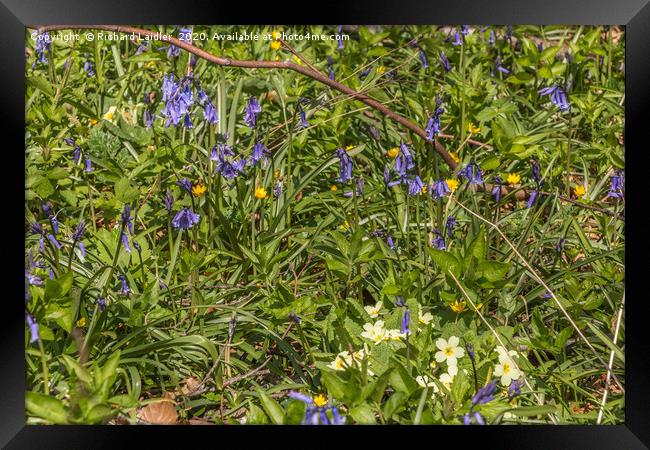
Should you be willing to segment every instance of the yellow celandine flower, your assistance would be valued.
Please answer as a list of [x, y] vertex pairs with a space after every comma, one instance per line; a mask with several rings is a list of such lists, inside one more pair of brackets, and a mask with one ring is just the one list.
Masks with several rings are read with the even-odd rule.
[[333, 192], [337, 191], [337, 186], [335, 185], [331, 185], [330, 188], [331, 191]]
[[301, 65], [302, 65], [302, 61], [300, 59], [297, 55], [294, 55], [293, 58], [296, 63], [296, 64]]
[[347, 146], [346, 146], [345, 150], [348, 151], [349, 151], [354, 148], [354, 145], [349, 145]]
[[379, 66], [376, 71], [378, 75], [383, 75], [386, 71], [385, 67], [383, 66]]
[[345, 230], [350, 228], [350, 225], [348, 221], [346, 220], [338, 227], [341, 229]]
[[267, 192], [263, 187], [259, 186], [255, 188], [255, 197], [259, 199], [263, 199], [267, 197]]
[[458, 155], [454, 152], [449, 152], [450, 155], [452, 159], [453, 160], [457, 163], [460, 163], [460, 159]]
[[276, 30], [272, 34], [272, 38], [275, 40], [279, 40], [281, 38], [282, 34], [281, 32]]
[[581, 197], [585, 195], [586, 193], [586, 189], [583, 185], [579, 185], [574, 188], [574, 193], [576, 196], [577, 197]]
[[515, 173], [509, 173], [506, 180], [510, 185], [514, 185], [519, 183], [521, 178], [520, 175], [519, 175]]
[[451, 192], [455, 192], [458, 188], [459, 187], [459, 183], [458, 180], [454, 179], [445, 179], [446, 183]]
[[451, 308], [454, 312], [459, 313], [463, 312], [467, 310], [465, 301], [460, 302], [457, 300], [449, 306], [451, 307]]
[[276, 40], [277, 41], [272, 41], [270, 45], [272, 49], [277, 51], [278, 50], [281, 48], [281, 42]]
[[420, 194], [423, 195], [427, 193], [427, 186], [425, 185], [423, 185], [421, 189]]
[[399, 154], [399, 149], [398, 147], [394, 147], [394, 148], [389, 149], [386, 153], [387, 156], [393, 159]]
[[77, 322], [77, 326], [80, 327], [85, 327], [86, 323], [86, 319], [85, 317], [81, 317]]
[[481, 129], [480, 128], [475, 126], [474, 124], [470, 122], [468, 125], [468, 129], [469, 133], [474, 134], [479, 133]]
[[192, 194], [197, 197], [204, 195], [207, 189], [206, 185], [201, 182], [202, 181], [198, 181], [193, 184], [192, 189]]
[[89, 121], [91, 126], [93, 126], [97, 124], [98, 122], [98, 120], [96, 119], [90, 119]]
[[155, 67], [155, 61], [149, 61], [149, 62], [145, 64], [146, 69], [147, 68], [151, 68]]
[[313, 398], [314, 404], [319, 407], [322, 407], [326, 405], [327, 403], [327, 397], [323, 394], [319, 394]]

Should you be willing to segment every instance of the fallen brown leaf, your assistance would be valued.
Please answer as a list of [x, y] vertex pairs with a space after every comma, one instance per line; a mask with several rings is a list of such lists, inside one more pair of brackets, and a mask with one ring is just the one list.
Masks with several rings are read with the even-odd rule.
[[165, 397], [154, 403], [151, 403], [139, 410], [138, 415], [141, 421], [151, 424], [168, 425], [176, 424], [178, 420], [178, 414], [175, 407], [175, 403], [166, 392]]
[[194, 377], [189, 377], [184, 381], [184, 385], [181, 389], [181, 393], [186, 396], [192, 393], [197, 390], [200, 385], [200, 380]]

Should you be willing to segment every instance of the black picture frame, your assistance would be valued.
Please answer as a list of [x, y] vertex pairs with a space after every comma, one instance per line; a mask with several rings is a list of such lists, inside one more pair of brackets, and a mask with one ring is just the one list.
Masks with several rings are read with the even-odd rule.
[[[650, 389], [647, 375], [650, 370], [650, 340], [648, 336], [642, 282], [644, 247], [636, 244], [644, 241], [642, 219], [644, 166], [639, 158], [648, 148], [643, 117], [650, 104], [650, 3], [646, 0], [591, 1], [581, 0], [547, 0], [543, 2], [509, 0], [434, 2], [422, 3], [415, 0], [387, 1], [325, 2], [314, 5], [298, 2], [267, 3], [256, 8], [247, 3], [190, 1], [114, 0], [107, 2], [85, 2], [78, 0], [2, 0], [0, 7], [0, 46], [2, 57], [0, 122], [6, 127], [3, 136], [5, 166], [3, 207], [5, 231], [3, 247], [10, 261], [6, 266], [3, 298], [5, 314], [1, 330], [0, 386], [4, 387], [0, 404], [0, 444], [12, 449], [95, 448], [129, 447], [136, 437], [143, 437], [152, 444], [173, 447], [191, 444], [199, 434], [213, 445], [227, 445], [223, 437], [248, 447], [251, 439], [271, 439], [285, 446], [318, 444], [319, 440], [310, 434], [326, 432], [322, 427], [295, 427], [25, 426], [25, 408], [24, 313], [22, 303], [22, 267], [14, 262], [23, 259], [22, 241], [12, 236], [24, 236], [22, 213], [24, 196], [13, 192], [24, 192], [24, 141], [25, 27], [29, 25], [73, 23], [140, 24], [154, 23], [221, 24], [321, 23], [388, 24], [545, 24], [626, 25], [626, 49], [625, 140], [630, 152], [626, 172], [627, 195], [626, 232], [634, 244], [626, 248], [626, 288], [628, 292], [625, 333], [626, 367], [625, 425], [587, 426], [429, 427], [414, 427], [398, 432], [392, 427], [329, 427], [323, 443], [347, 442], [357, 433], [367, 433], [375, 442], [390, 436], [407, 446], [421, 437], [428, 446], [442, 444], [447, 440], [461, 446], [472, 441], [483, 448], [540, 449], [544, 448], [627, 449], [648, 448], [650, 444]], [[291, 434], [300, 430], [301, 436], [297, 439]]]

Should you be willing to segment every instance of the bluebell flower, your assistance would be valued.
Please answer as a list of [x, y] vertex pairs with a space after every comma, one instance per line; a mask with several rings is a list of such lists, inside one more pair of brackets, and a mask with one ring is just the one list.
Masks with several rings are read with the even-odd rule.
[[428, 61], [424, 52], [422, 48], [419, 48], [419, 57], [421, 62], [424, 69], [427, 69], [429, 66]]
[[342, 25], [339, 25], [337, 35], [337, 36], [338, 49], [343, 51], [344, 47], [342, 36]]
[[301, 323], [301, 320], [299, 316], [293, 312], [292, 311], [289, 315], [289, 317], [294, 323], [299, 324]]
[[79, 241], [79, 247], [82, 255], [85, 259], [86, 253], [86, 251], [84, 243], [81, 241]]
[[39, 340], [40, 339], [39, 332], [39, 327], [37, 322], [34, 317], [27, 313], [26, 314], [26, 320], [29, 328], [30, 334], [30, 339], [29, 344], [33, 343]]
[[56, 248], [60, 250], [62, 247], [60, 243], [57, 240], [54, 235], [50, 234], [48, 234], [47, 237], [54, 245]]
[[501, 199], [502, 195], [502, 185], [503, 181], [501, 177], [497, 175], [497, 176], [494, 177], [494, 186], [491, 192], [494, 197], [496, 202], [498, 203]]
[[306, 118], [306, 114], [304, 110], [301, 107], [299, 111], [300, 122], [302, 127], [305, 128], [309, 127], [309, 124]]
[[537, 190], [533, 190], [530, 194], [527, 204], [527, 208], [531, 208], [535, 202], [536, 199], [538, 195], [538, 191]]
[[408, 307], [405, 310], [402, 320], [401, 325], [401, 333], [404, 334], [410, 334], [409, 324], [410, 322], [410, 311]]
[[82, 238], [84, 234], [86, 225], [85, 226], [85, 221], [81, 220], [78, 224], [75, 230], [72, 235], [72, 239], [76, 241], [82, 239]]
[[118, 278], [120, 279], [121, 285], [121, 294], [124, 295], [128, 295], [131, 291], [129, 286], [128, 285], [125, 275], [119, 273]]
[[466, 25], [461, 25], [461, 32], [463, 36], [468, 35], [469, 33], [469, 27]]
[[440, 250], [446, 250], [446, 244], [444, 238], [442, 234], [438, 229], [433, 229], [434, 237], [431, 242], [432, 245], [436, 248]]
[[216, 108], [214, 106], [211, 101], [208, 100], [205, 106], [204, 115], [205, 120], [212, 124], [216, 124], [220, 121], [219, 120]]
[[473, 415], [476, 422], [480, 425], [485, 425], [484, 419], [482, 415], [478, 412], [476, 411], [474, 411]]
[[393, 240], [391, 236], [387, 236], [387, 244], [391, 250], [393, 250], [395, 249], [395, 245]]
[[609, 191], [607, 197], [624, 198], [624, 173], [621, 169], [617, 169], [611, 179]]
[[401, 296], [397, 296], [396, 298], [395, 305], [399, 307], [402, 307], [406, 305], [404, 298]]
[[147, 108], [144, 115], [145, 123], [145, 124], [147, 128], [151, 128], [155, 119], [155, 114], [151, 114], [151, 113], [148, 108]]
[[93, 77], [95, 74], [94, 70], [93, 65], [90, 61], [85, 61], [84, 65], [84, 69], [88, 75], [88, 76]]
[[512, 400], [515, 397], [521, 394], [521, 390], [523, 382], [523, 380], [512, 380], [508, 388], [508, 400]]
[[466, 350], [471, 361], [475, 361], [475, 354], [474, 349], [472, 344], [468, 342], [465, 346]]
[[431, 194], [434, 198], [438, 199], [446, 195], [446, 194], [451, 192], [445, 180], [444, 179], [442, 180], [438, 180], [434, 182], [431, 190]]
[[278, 199], [280, 195], [281, 195], [283, 187], [282, 182], [278, 181], [277, 181], [274, 186], [273, 191], [274, 198]]
[[55, 277], [53, 269], [50, 266], [49, 271], [49, 279], [53, 280]]
[[502, 66], [502, 62], [500, 57], [497, 57], [495, 60], [495, 66], [497, 69], [497, 70], [506, 75], [508, 75], [510, 72], [511, 71]]
[[[356, 191], [354, 195], [359, 196], [363, 195], [365, 188], [365, 182], [364, 180], [361, 176], [357, 181], [357, 187]], [[353, 192], [351, 191], [349, 192], [345, 192], [343, 195], [346, 197], [353, 197]]]
[[267, 155], [271, 152], [264, 146], [262, 142], [258, 141], [253, 147], [251, 155], [249, 159], [249, 164], [252, 166], [256, 165], [259, 161], [264, 160], [264, 164], [268, 158]]
[[550, 96], [551, 102], [558, 107], [561, 111], [565, 111], [570, 108], [570, 104], [567, 98], [567, 94], [562, 88], [557, 85], [553, 85], [553, 86], [542, 89], [538, 91], [539, 94], [545, 96], [547, 95]]
[[165, 206], [169, 213], [173, 212], [172, 211], [173, 206], [174, 202], [174, 198], [172, 192], [168, 189], [167, 188], [165, 196], [164, 201]]
[[415, 168], [415, 164], [413, 161], [413, 157], [407, 146], [403, 143], [401, 143], [399, 152], [395, 159], [395, 169], [398, 174], [402, 177], [406, 176], [408, 170]]
[[331, 80], [335, 80], [335, 72], [333, 66], [333, 61], [332, 57], [328, 55], [327, 58], [327, 68], [329, 72], [329, 77]]
[[176, 215], [172, 221], [172, 226], [177, 229], [189, 229], [200, 221], [200, 215], [194, 212], [188, 208], [182, 208]]
[[457, 221], [455, 217], [450, 215], [447, 219], [445, 224], [445, 228], [447, 232], [448, 237], [453, 237], [454, 228], [456, 227], [457, 223]]
[[538, 160], [537, 159], [533, 159], [532, 161], [531, 159], [531, 169], [533, 180], [539, 185], [540, 185], [542, 181], [541, 174], [541, 167]]
[[422, 181], [419, 176], [418, 177], [417, 175], [410, 180], [409, 179], [408, 190], [409, 194], [412, 195], [417, 195], [421, 193], [424, 186], [424, 185]]
[[104, 297], [103, 298], [100, 294], [97, 298], [97, 302], [99, 306], [100, 312], [103, 312], [105, 308], [106, 304]]
[[345, 183], [351, 179], [352, 179], [352, 173], [353, 165], [352, 158], [348, 154], [343, 148], [338, 148], [335, 153], [338, 158], [339, 158], [340, 164], [339, 176], [338, 181]]
[[198, 88], [197, 91], [197, 101], [198, 99], [200, 105], [204, 105], [205, 103], [210, 101], [209, 98], [202, 88]]
[[363, 70], [358, 74], [358, 78], [361, 80], [365, 79], [368, 76], [372, 69], [372, 65], [369, 65], [366, 69]]
[[243, 158], [236, 160], [233, 159], [234, 153], [229, 146], [223, 144], [213, 147], [210, 160], [218, 162], [215, 168], [215, 173], [219, 173], [227, 179], [233, 179], [243, 173], [247, 161]]
[[28, 284], [36, 286], [43, 286], [44, 284], [43, 280], [39, 277], [33, 274], [29, 271], [25, 269], [25, 277]]
[[557, 253], [561, 253], [563, 251], [566, 240], [565, 238], [560, 238], [557, 243], [556, 246], [556, 251]]
[[148, 45], [150, 41], [145, 41], [139, 45], [136, 50], [135, 54], [136, 56], [139, 55], [148, 50]]
[[36, 222], [32, 222], [30, 225], [30, 230], [32, 234], [40, 235], [43, 236], [45, 232], [41, 224], [40, 224]]
[[388, 185], [388, 184], [390, 181], [390, 170], [388, 165], [386, 164], [384, 168], [383, 179], [384, 179], [384, 183]]
[[439, 57], [443, 67], [445, 70], [445, 71], [449, 72], [451, 69], [451, 67], [449, 61], [447, 57], [443, 51], [441, 51]]
[[88, 173], [93, 171], [91, 159], [88, 157], [86, 157], [85, 163], [86, 163], [85, 167], [84, 172]]
[[261, 107], [255, 97], [251, 97], [245, 109], [245, 116], [244, 121], [250, 128], [254, 128], [257, 120], [257, 116], [261, 111]]
[[32, 69], [34, 68], [37, 62], [43, 63], [47, 63], [48, 61], [45, 55], [46, 52], [50, 50], [51, 46], [51, 38], [49, 33], [37, 33], [36, 40], [34, 52], [36, 58], [32, 65]]
[[478, 390], [472, 399], [471, 405], [473, 406], [482, 404], [487, 403], [493, 400], [495, 395], [497, 391], [497, 385], [495, 381], [492, 381], [484, 387]]
[[491, 29], [489, 35], [489, 42], [490, 46], [494, 47], [495, 43], [495, 35], [494, 30]]
[[454, 37], [454, 42], [451, 44], [457, 46], [462, 45], [463, 42], [461, 38], [461, 34], [457, 31], [456, 30]]
[[464, 178], [471, 184], [483, 184], [483, 180], [482, 175], [480, 168], [476, 163], [472, 161], [468, 164], [459, 172], [459, 176]]
[[133, 226], [131, 214], [131, 209], [130, 204], [125, 204], [121, 217], [123, 227], [128, 229], [131, 235], [133, 235]]
[[191, 183], [188, 178], [187, 179], [186, 177], [181, 180], [177, 180], [176, 184], [183, 189], [189, 194], [192, 194], [191, 190], [192, 188]]
[[427, 140], [431, 141], [434, 139], [435, 135], [439, 133], [441, 125], [440, 118], [445, 109], [441, 107], [442, 103], [442, 98], [437, 96], [436, 101], [436, 108], [430, 118], [425, 130]]
[[129, 246], [128, 237], [126, 233], [122, 231], [121, 238], [126, 252], [130, 254], [131, 250]]

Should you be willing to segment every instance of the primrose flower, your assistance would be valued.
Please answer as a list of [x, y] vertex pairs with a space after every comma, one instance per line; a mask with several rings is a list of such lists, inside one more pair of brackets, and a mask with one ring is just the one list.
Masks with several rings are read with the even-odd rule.
[[171, 222], [173, 227], [177, 229], [189, 229], [200, 221], [200, 215], [194, 212], [188, 208], [182, 208], [176, 215]]
[[496, 346], [495, 349], [495, 353], [496, 351], [500, 358], [502, 354], [503, 355], [507, 357], [517, 357], [518, 355], [517, 351], [512, 350], [508, 351], [505, 347], [501, 346]]
[[364, 308], [368, 314], [371, 318], [377, 318], [383, 305], [383, 301], [379, 301], [373, 306], [364, 306]]
[[439, 380], [447, 389], [447, 390], [451, 390], [451, 385], [455, 376], [457, 375], [458, 369], [456, 365], [449, 365], [448, 363], [448, 369], [447, 373], [444, 373], [440, 375]]
[[622, 198], [624, 197], [624, 175], [623, 170], [617, 169], [611, 179], [609, 191], [607, 197]]
[[499, 363], [494, 368], [494, 375], [499, 377], [501, 377], [500, 381], [503, 386], [509, 386], [513, 380], [517, 380], [520, 378], [521, 374], [520, 370], [516, 366], [516, 365], [509, 355], [505, 353], [501, 353], [499, 356]]
[[363, 326], [364, 331], [361, 333], [361, 337], [368, 339], [372, 341], [376, 344], [378, 344], [387, 338], [387, 332], [384, 327], [384, 322], [380, 320], [373, 324], [367, 323]]
[[506, 179], [507, 183], [511, 185], [515, 185], [519, 183], [521, 178], [520, 175], [519, 175], [515, 173], [509, 173]]
[[427, 325], [433, 320], [433, 315], [429, 312], [423, 313], [421, 307], [418, 311], [418, 321], [420, 324]]
[[439, 57], [445, 71], [449, 72], [451, 69], [451, 67], [449, 61], [447, 57], [443, 51], [441, 51]]
[[250, 128], [254, 128], [257, 120], [257, 116], [261, 111], [261, 107], [258, 102], [256, 98], [251, 97], [248, 104], [245, 109], [245, 116], [244, 121]]
[[435, 355], [435, 360], [440, 363], [441, 362], [446, 361], [449, 366], [457, 366], [457, 358], [462, 358], [466, 351], [461, 347], [458, 346], [459, 342], [459, 338], [455, 336], [451, 336], [448, 340], [441, 338], [437, 339], [435, 344], [439, 351]]
[[553, 86], [542, 89], [538, 91], [539, 94], [545, 96], [547, 95], [550, 96], [551, 102], [558, 107], [561, 111], [565, 111], [570, 108], [570, 104], [567, 99], [567, 94], [561, 87], [557, 85], [553, 85]]
[[336, 154], [340, 161], [340, 168], [338, 181], [344, 183], [352, 178], [352, 159], [347, 153], [344, 149], [340, 148], [336, 150]]

